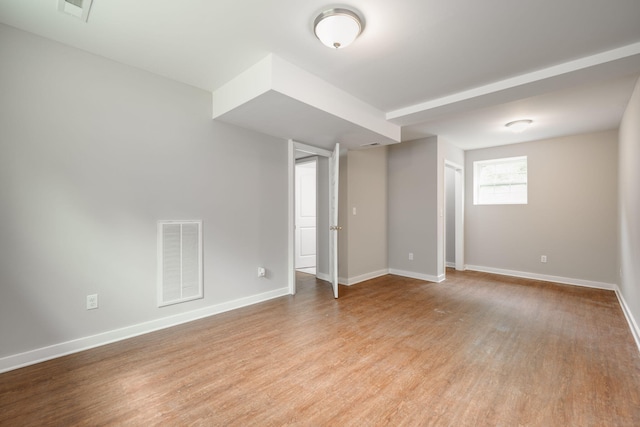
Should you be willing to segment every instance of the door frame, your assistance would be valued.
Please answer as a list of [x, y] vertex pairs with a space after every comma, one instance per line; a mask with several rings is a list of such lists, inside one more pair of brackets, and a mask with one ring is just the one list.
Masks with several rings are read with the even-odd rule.
[[289, 293], [294, 296], [296, 292], [295, 269], [295, 198], [295, 151], [301, 151], [306, 152], [312, 155], [320, 156], [330, 158], [332, 154], [331, 151], [302, 143], [289, 139], [288, 142], [288, 238], [288, 263], [287, 278]]
[[443, 227], [444, 239], [443, 237], [444, 247], [444, 262], [445, 266], [444, 271], [446, 276], [446, 220], [447, 216], [446, 195], [446, 168], [450, 168], [454, 170], [455, 174], [454, 184], [455, 190], [455, 253], [455, 269], [458, 271], [465, 271], [464, 252], [464, 169], [462, 166], [445, 159], [445, 175], [443, 180], [445, 188], [444, 194], [445, 210], [445, 222]]

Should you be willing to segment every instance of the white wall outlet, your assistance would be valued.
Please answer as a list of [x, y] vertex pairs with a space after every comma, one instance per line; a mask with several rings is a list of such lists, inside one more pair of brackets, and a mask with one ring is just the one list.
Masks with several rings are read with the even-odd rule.
[[409, 253], [408, 258], [409, 260], [413, 260], [414, 258], [414, 257], [413, 253]]
[[353, 206], [353, 210], [352, 211], [354, 216], [355, 216], [357, 211], [355, 206], [354, 208]]
[[91, 294], [93, 295], [88, 295], [86, 299], [86, 308], [87, 310], [96, 309], [98, 308], [98, 295], [96, 294]]
[[540, 259], [540, 262], [543, 263], [547, 263], [547, 257], [546, 255], [542, 255]]
[[258, 270], [258, 277], [266, 277], [266, 269], [263, 267], [259, 267]]

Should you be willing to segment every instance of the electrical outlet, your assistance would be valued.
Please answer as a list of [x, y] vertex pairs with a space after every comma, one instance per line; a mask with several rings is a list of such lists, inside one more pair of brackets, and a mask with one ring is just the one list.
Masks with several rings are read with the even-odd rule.
[[540, 262], [543, 263], [547, 263], [547, 257], [546, 255], [542, 255], [540, 259]]
[[413, 260], [414, 258], [414, 257], [413, 253], [409, 253], [408, 258], [409, 260]]
[[258, 277], [266, 277], [266, 269], [263, 267], [259, 267], [258, 270]]
[[87, 310], [96, 309], [98, 308], [98, 295], [96, 294], [91, 294], [93, 295], [88, 295], [86, 299], [86, 308]]

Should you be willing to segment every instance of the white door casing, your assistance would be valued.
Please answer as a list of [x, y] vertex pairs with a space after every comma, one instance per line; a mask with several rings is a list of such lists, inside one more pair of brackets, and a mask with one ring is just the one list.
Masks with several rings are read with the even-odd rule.
[[[287, 280], [290, 294], [295, 296], [296, 292], [295, 267], [295, 165], [295, 152], [299, 151], [323, 157], [330, 159], [332, 155], [331, 151], [301, 143], [290, 139], [288, 142], [288, 238], [287, 250], [288, 254], [288, 265]], [[337, 291], [337, 237], [336, 240], [336, 247], [333, 252], [334, 256], [329, 258], [330, 264], [332, 259], [335, 267], [335, 278], [334, 293], [334, 297]], [[335, 212], [338, 212], [337, 186], [336, 188]], [[329, 197], [329, 204], [331, 204], [331, 197]], [[336, 179], [336, 186], [338, 184]], [[331, 206], [329, 210], [331, 213]]]
[[295, 269], [316, 267], [316, 183], [317, 163], [316, 159], [313, 159], [305, 162], [296, 163], [295, 174]]
[[340, 144], [336, 142], [334, 150], [329, 160], [329, 177], [330, 181], [329, 186], [330, 223], [329, 260], [329, 270], [330, 280], [332, 284], [334, 294], [334, 298], [338, 298], [338, 233], [341, 228], [338, 224], [338, 199], [339, 177], [339, 156]]

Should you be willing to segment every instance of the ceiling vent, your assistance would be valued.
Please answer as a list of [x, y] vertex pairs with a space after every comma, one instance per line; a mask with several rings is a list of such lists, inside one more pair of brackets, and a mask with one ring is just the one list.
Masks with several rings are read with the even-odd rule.
[[58, 0], [58, 10], [71, 15], [82, 20], [82, 21], [87, 22], [89, 13], [93, 0]]

